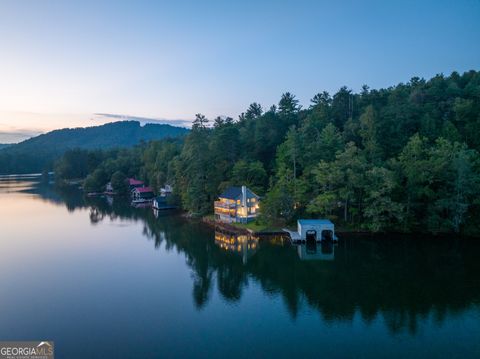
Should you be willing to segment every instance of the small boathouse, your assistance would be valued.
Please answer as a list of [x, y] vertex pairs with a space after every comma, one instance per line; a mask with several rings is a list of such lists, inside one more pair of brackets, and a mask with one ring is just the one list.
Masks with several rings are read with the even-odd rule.
[[288, 232], [293, 243], [324, 242], [332, 242], [336, 241], [336, 238], [334, 228], [334, 224], [330, 220], [326, 219], [299, 219], [297, 222], [297, 231], [284, 230]]

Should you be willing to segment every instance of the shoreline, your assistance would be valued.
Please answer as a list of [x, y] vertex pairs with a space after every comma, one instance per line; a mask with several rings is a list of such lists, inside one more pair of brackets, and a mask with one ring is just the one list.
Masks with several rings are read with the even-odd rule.
[[[457, 235], [453, 233], [437, 233], [439, 234], [416, 232], [409, 233], [401, 232], [379, 232], [361, 231], [349, 230], [342, 228], [335, 231], [335, 233], [341, 236], [346, 235], [375, 237], [378, 236], [391, 236], [391, 239], [397, 239], [397, 237], [409, 236], [409, 237], [421, 239], [420, 237], [427, 236], [431, 239], [440, 240], [476, 240], [480, 241], [480, 237]], [[260, 230], [258, 231], [248, 228], [239, 227], [235, 225], [216, 221], [210, 216], [203, 216], [199, 218], [202, 223], [212, 228], [219, 228], [238, 235], [268, 236], [277, 235], [289, 235], [283, 229], [275, 228]], [[187, 219], [192, 220], [192, 217], [184, 216]]]

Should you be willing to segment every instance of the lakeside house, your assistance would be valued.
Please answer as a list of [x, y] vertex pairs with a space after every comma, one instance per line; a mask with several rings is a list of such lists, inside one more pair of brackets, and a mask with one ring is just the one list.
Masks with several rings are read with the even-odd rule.
[[259, 196], [254, 193], [244, 185], [240, 187], [230, 187], [225, 190], [214, 203], [214, 212], [216, 220], [226, 223], [247, 223], [255, 219], [259, 213]]
[[105, 193], [109, 195], [113, 195], [115, 192], [111, 182], [108, 182], [105, 189]]
[[171, 185], [166, 184], [163, 188], [160, 189], [160, 195], [163, 197], [167, 197], [171, 195], [173, 191], [173, 189]]
[[130, 191], [132, 191], [136, 188], [145, 187], [145, 186], [144, 182], [133, 178], [128, 178], [127, 180], [129, 187]]
[[153, 199], [154, 195], [153, 190], [149, 187], [136, 187], [131, 191], [132, 195], [133, 201], [140, 201], [138, 202], [145, 201], [149, 201]]

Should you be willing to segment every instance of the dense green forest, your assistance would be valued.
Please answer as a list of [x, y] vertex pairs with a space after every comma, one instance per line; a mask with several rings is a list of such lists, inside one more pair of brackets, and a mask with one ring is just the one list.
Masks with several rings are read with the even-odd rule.
[[12, 145], [2, 149], [0, 144], [0, 174], [36, 173], [52, 169], [54, 161], [64, 154], [67, 150], [76, 148], [89, 149], [105, 149], [119, 147], [131, 147], [141, 142], [184, 135], [188, 133], [187, 129], [164, 124], [147, 124], [142, 127], [138, 121], [120, 121], [98, 126], [83, 128], [62, 129], [49, 132], [24, 141], [18, 144]]
[[245, 184], [262, 196], [260, 221], [271, 223], [291, 222], [300, 217], [329, 217], [346, 228], [376, 231], [429, 232], [459, 232], [472, 235], [479, 235], [480, 192], [480, 72], [470, 71], [461, 75], [455, 72], [448, 76], [438, 75], [427, 81], [418, 77], [386, 89], [374, 90], [364, 86], [359, 94], [344, 87], [332, 96], [326, 92], [316, 94], [307, 108], [302, 108], [293, 93], [284, 93], [278, 104], [264, 110], [260, 104], [253, 102], [237, 121], [228, 117], [217, 117], [211, 122], [203, 115], [197, 114], [191, 131], [184, 139], [155, 141], [126, 150], [102, 151], [69, 151], [56, 165], [57, 178], [64, 179], [88, 176], [85, 184], [88, 189], [99, 189], [110, 179], [120, 185], [126, 176], [138, 176], [156, 189], [165, 183], [172, 184], [179, 203], [189, 212], [200, 215], [212, 212], [212, 203], [225, 186]]

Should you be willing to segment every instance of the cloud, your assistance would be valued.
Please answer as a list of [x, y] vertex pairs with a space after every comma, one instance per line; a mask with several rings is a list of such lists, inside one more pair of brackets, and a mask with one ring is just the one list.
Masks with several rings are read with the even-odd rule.
[[151, 118], [145, 117], [134, 116], [118, 114], [99, 113], [95, 113], [92, 120], [96, 121], [98, 120], [103, 121], [104, 119], [121, 120], [127, 121], [128, 120], [139, 121], [143, 125], [148, 123], [159, 124], [167, 124], [175, 126], [186, 127], [191, 127], [192, 123], [192, 120], [176, 119]]
[[20, 142], [30, 138], [33, 137], [40, 135], [43, 132], [39, 131], [32, 130], [26, 129], [17, 129], [13, 131], [0, 131], [0, 143], [5, 144], [11, 144]]

